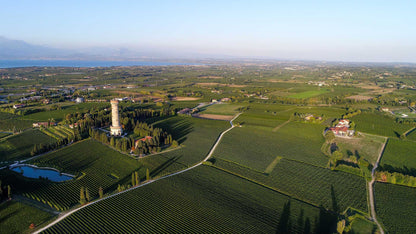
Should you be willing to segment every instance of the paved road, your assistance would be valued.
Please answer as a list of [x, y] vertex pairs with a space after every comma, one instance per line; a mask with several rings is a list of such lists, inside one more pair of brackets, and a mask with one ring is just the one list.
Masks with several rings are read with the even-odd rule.
[[109, 196], [103, 198], [87, 204], [85, 205], [66, 212], [61, 213], [59, 217], [54, 221], [46, 226], [34, 232], [34, 234], [40, 233], [40, 232], [44, 231], [62, 220], [68, 216], [84, 208], [96, 203], [124, 193], [138, 188], [152, 183], [156, 181], [160, 180], [176, 175], [183, 173], [201, 165], [201, 164], [209, 159], [219, 144], [223, 136], [228, 132], [235, 127], [232, 122], [242, 113], [238, 113], [232, 120], [230, 120], [231, 127], [226, 130], [220, 134], [215, 143], [208, 154], [207, 157], [200, 162], [195, 165], [181, 171], [164, 176], [161, 177], [157, 179], [148, 181], [140, 185]]
[[384, 231], [381, 226], [379, 222], [377, 221], [375, 207], [374, 194], [373, 187], [374, 189], [375, 177], [375, 172], [379, 164], [381, 158], [384, 151], [385, 146], [388, 138], [386, 136], [385, 141], [381, 148], [377, 161], [376, 161], [372, 170], [372, 180], [368, 183], [369, 189], [370, 209], [371, 216], [373, 220], [377, 225], [381, 233], [382, 234], [384, 234]]

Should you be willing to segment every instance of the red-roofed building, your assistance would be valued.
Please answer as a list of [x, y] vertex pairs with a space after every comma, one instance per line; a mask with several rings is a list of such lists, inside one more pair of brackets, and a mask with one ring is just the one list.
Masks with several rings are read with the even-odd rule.
[[139, 140], [140, 141], [144, 142], [153, 138], [150, 136], [146, 136], [146, 137], [139, 139], [135, 141], [135, 148], [137, 148], [138, 144]]

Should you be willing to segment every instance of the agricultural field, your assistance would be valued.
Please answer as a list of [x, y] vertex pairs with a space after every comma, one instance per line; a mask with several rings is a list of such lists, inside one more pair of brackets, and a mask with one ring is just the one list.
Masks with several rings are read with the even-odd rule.
[[301, 99], [305, 98], [309, 98], [317, 96], [330, 92], [330, 90], [326, 89], [317, 89], [319, 90], [314, 90], [306, 91], [294, 94], [289, 95], [288, 97]]
[[[149, 169], [151, 177], [159, 177], [182, 169], [201, 161], [207, 154], [222, 130], [229, 127], [229, 122], [198, 119], [183, 117], [173, 117], [155, 123], [155, 126], [160, 127], [169, 126], [169, 130], [183, 145], [179, 148], [172, 151], [137, 159], [133, 159], [126, 155], [121, 154], [105, 145], [93, 140], [85, 140], [59, 150], [28, 162], [35, 165], [52, 167], [64, 172], [78, 176], [77, 179], [65, 182], [57, 183], [26, 179], [16, 173], [12, 173], [16, 181], [11, 184], [16, 184], [18, 192], [24, 193], [27, 197], [39, 200], [45, 203], [50, 202], [52, 207], [60, 210], [64, 210], [78, 203], [79, 199], [79, 191], [81, 186], [87, 187], [92, 198], [98, 197], [98, 188], [102, 187], [105, 192], [113, 192], [119, 184], [128, 186], [131, 181], [131, 173], [134, 171], [139, 171], [140, 179], [143, 181], [145, 177], [146, 169]], [[63, 129], [57, 126], [56, 129]], [[31, 186], [27, 186], [30, 182]]]
[[[250, 167], [256, 170], [263, 171], [277, 156], [300, 161], [323, 167], [327, 165], [328, 159], [321, 151], [321, 147], [324, 141], [322, 134], [323, 126], [316, 124], [309, 124], [296, 122], [292, 122], [285, 125], [275, 132], [254, 126], [244, 125], [239, 128], [235, 128], [226, 135], [224, 137], [221, 143], [214, 153], [214, 156], [237, 162]], [[236, 121], [238, 123], [239, 117]]]
[[405, 140], [389, 139], [380, 163], [382, 167], [390, 166], [398, 169], [406, 171], [411, 170], [416, 171], [416, 142]]
[[385, 138], [379, 136], [367, 134], [362, 134], [358, 136], [353, 138], [343, 138], [337, 137], [334, 141], [341, 152], [343, 153], [344, 157], [349, 157], [347, 156], [353, 155], [357, 157], [357, 159], [361, 157], [365, 159], [369, 162], [373, 164], [375, 163], [379, 155], [382, 146], [385, 141]]
[[416, 141], [416, 129], [413, 130], [408, 133], [407, 134], [406, 138], [409, 140]]
[[362, 218], [355, 218], [352, 222], [351, 227], [351, 231], [352, 233], [356, 233], [371, 234], [376, 233], [377, 227], [377, 225], [370, 221]]
[[77, 176], [77, 178], [69, 181], [56, 183], [37, 179], [28, 179], [14, 172], [8, 177], [9, 183], [14, 185], [14, 190], [23, 194], [27, 197], [46, 203], [53, 208], [60, 210], [64, 210], [78, 203], [81, 186], [87, 187], [92, 198], [98, 196], [98, 188], [102, 187], [105, 192], [111, 192], [117, 188], [117, 184], [122, 184], [130, 178], [132, 172], [141, 169], [141, 179], [144, 178], [146, 168], [138, 161], [130, 158], [117, 152], [98, 142], [91, 140], [85, 140], [30, 161], [27, 163], [42, 166], [47, 166], [55, 168], [63, 172], [72, 174]]
[[10, 136], [12, 133], [6, 132], [0, 132], [0, 139], [4, 137]]
[[3, 202], [0, 206], [0, 229], [2, 233], [29, 233], [29, 227], [32, 223], [36, 226], [40, 225], [52, 218], [52, 215], [49, 213], [24, 204], [20, 202], [15, 201], [11, 201]]
[[222, 103], [224, 104], [214, 104], [209, 106], [200, 113], [204, 114], [208, 114], [225, 115], [234, 115], [238, 113], [239, 112], [238, 109], [243, 106], [234, 104]]
[[416, 204], [415, 200], [416, 194], [416, 189], [398, 185], [387, 184], [378, 182], [375, 185], [375, 193], [376, 211], [378, 218], [379, 222], [384, 226], [386, 232], [391, 233], [416, 233], [416, 226], [414, 225], [416, 222], [416, 217], [414, 213], [416, 209]]
[[73, 114], [79, 112], [79, 113], [84, 112], [93, 108], [109, 107], [111, 105], [108, 103], [81, 103], [79, 104], [65, 105], [60, 108], [62, 109], [56, 110], [49, 110], [45, 107], [45, 111], [29, 114], [24, 116], [23, 119], [35, 121], [47, 121], [51, 119], [53, 119], [58, 122], [64, 120], [66, 115], [69, 114]]
[[164, 153], [159, 155], [167, 159], [173, 158], [177, 159], [177, 163], [189, 166], [193, 165], [201, 161], [206, 157], [215, 141], [219, 136], [221, 132], [230, 127], [229, 121], [210, 120], [187, 117], [178, 117], [173, 117], [154, 123], [155, 127], [161, 128], [172, 134], [173, 138], [177, 140], [181, 145], [181, 148], [173, 151]]
[[33, 122], [28, 120], [23, 120], [22, 121], [21, 116], [3, 112], [0, 112], [0, 131], [19, 131], [24, 130], [31, 127]]
[[394, 118], [382, 113], [362, 113], [351, 118], [351, 120], [355, 122], [356, 126], [356, 130], [362, 132], [367, 133], [384, 136], [395, 138], [399, 138], [401, 134], [402, 134], [413, 127], [411, 125], [396, 123]]
[[[244, 178], [248, 178], [261, 184], [267, 185], [281, 192], [297, 199], [302, 200], [315, 205], [323, 205], [325, 208], [343, 212], [346, 208], [351, 207], [367, 212], [366, 187], [366, 183], [364, 178], [346, 173], [335, 171], [285, 159], [280, 159], [270, 173], [253, 170], [248, 167], [218, 158], [214, 163], [215, 166], [236, 174]], [[337, 202], [337, 207], [333, 207], [333, 200]], [[335, 199], [333, 199], [332, 190], [333, 190]]]
[[[303, 231], [306, 219], [310, 220], [310, 231], [314, 228], [314, 221], [319, 215], [319, 209], [276, 192], [224, 172], [205, 166], [201, 166], [192, 170], [176, 176], [167, 178], [91, 205], [75, 213], [48, 229], [43, 233], [51, 233], [69, 231], [76, 233], [87, 232], [104, 232], [108, 233], [121, 232], [125, 233], [138, 232], [155, 232], [159, 233], [174, 232], [194, 232], [249, 233], [268, 233], [275, 232], [284, 226], [286, 221], [291, 220], [292, 231], [296, 233]], [[288, 211], [284, 212], [284, 206], [289, 202]]]
[[45, 134], [38, 130], [29, 130], [8, 138], [0, 142], [0, 161], [11, 161], [22, 160], [30, 157], [30, 153], [33, 148], [35, 144], [39, 144], [43, 143], [44, 144], [51, 143], [56, 141], [55, 139]]

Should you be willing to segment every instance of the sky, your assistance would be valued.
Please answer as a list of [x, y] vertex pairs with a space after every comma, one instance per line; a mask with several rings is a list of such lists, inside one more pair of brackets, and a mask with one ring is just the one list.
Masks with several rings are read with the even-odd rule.
[[151, 48], [216, 55], [287, 59], [342, 61], [407, 62], [416, 62], [416, 1], [390, 0], [352, 0], [344, 1], [278, 0], [270, 1], [262, 0], [244, 1], [224, 0], [194, 1], [182, 0], [172, 1], [152, 0], [132, 1], [120, 0], [80, 1], [74, 0], [68, 1], [24, 0], [16, 1], [0, 0], [0, 35], [12, 39], [23, 40], [29, 43], [65, 48], [105, 47], [120, 48]]

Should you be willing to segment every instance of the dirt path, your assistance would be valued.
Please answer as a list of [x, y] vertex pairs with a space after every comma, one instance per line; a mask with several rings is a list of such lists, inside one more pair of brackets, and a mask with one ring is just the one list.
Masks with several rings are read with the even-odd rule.
[[413, 127], [402, 134], [405, 136], [406, 136], [415, 129], [416, 129], [416, 127]]
[[275, 132], [279, 130], [279, 129], [287, 124], [291, 121], [291, 118], [288, 118], [290, 119], [285, 122], [275, 127], [272, 131]]
[[388, 139], [389, 138], [385, 137], [385, 141], [380, 150], [379, 155], [376, 161], [372, 170], [372, 179], [368, 184], [369, 190], [370, 209], [371, 217], [373, 220], [377, 225], [381, 233], [382, 234], [384, 234], [384, 231], [381, 226], [379, 222], [377, 221], [375, 208], [374, 193], [375, 173], [380, 161], [386, 145]]
[[209, 159], [219, 144], [221, 140], [224, 135], [235, 127], [232, 122], [242, 113], [238, 113], [232, 120], [230, 120], [231, 127], [221, 133], [212, 147], [206, 158], [202, 161], [193, 166], [178, 172], [167, 175], [154, 180], [150, 180], [138, 186], [127, 189], [121, 192], [116, 193], [98, 200], [92, 202], [85, 205], [66, 212], [61, 213], [59, 217], [54, 221], [46, 226], [34, 232], [36, 234], [42, 232], [51, 227], [65, 218], [70, 215], [84, 208], [96, 203], [124, 193], [138, 188], [152, 183], [156, 181], [160, 180], [176, 175], [183, 173], [201, 165], [201, 164]]

